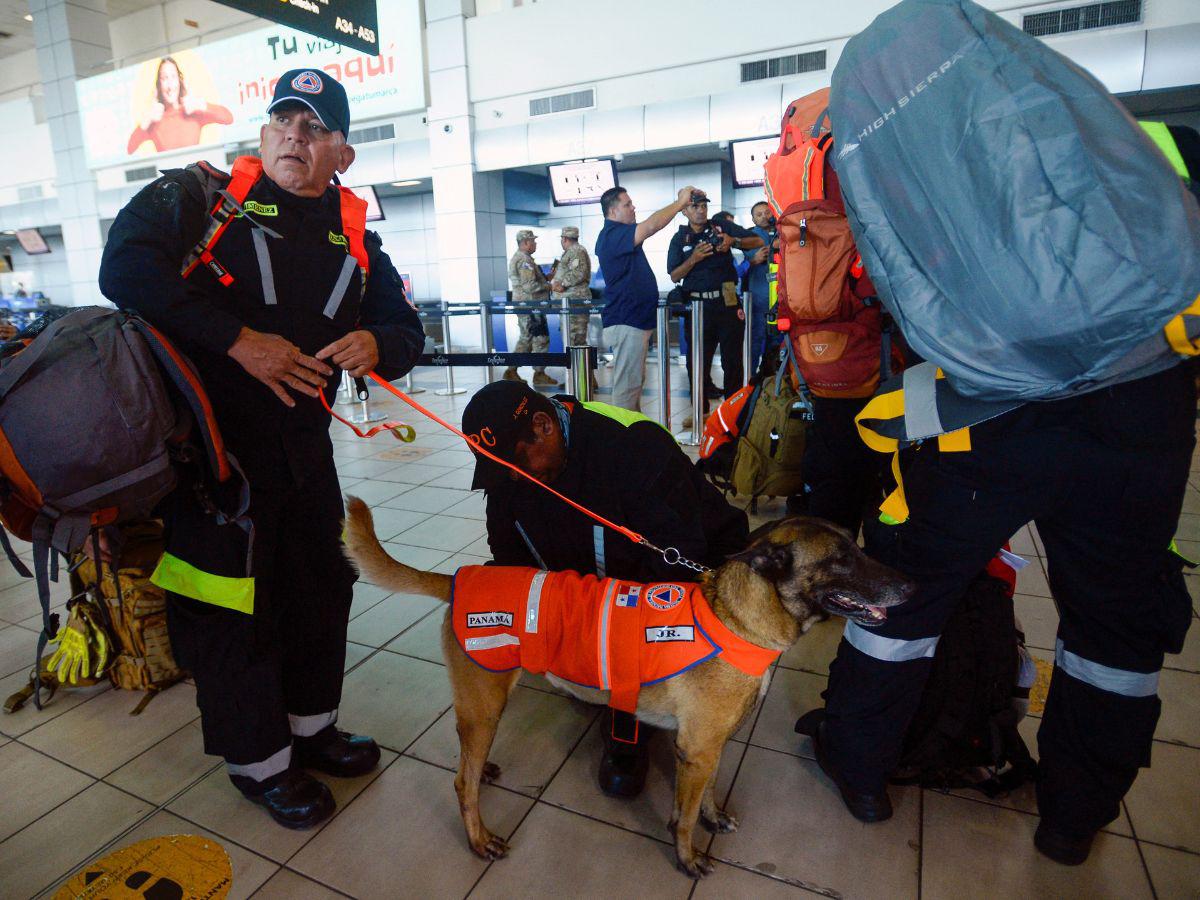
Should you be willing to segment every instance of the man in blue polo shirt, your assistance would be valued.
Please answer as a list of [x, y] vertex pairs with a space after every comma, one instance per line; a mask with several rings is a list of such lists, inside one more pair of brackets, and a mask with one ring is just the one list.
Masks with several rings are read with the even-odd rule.
[[605, 306], [602, 314], [604, 343], [614, 348], [612, 405], [639, 412], [648, 344], [655, 328], [658, 293], [657, 281], [642, 248], [643, 241], [667, 226], [686, 206], [695, 188], [688, 186], [680, 190], [675, 201], [638, 224], [632, 199], [622, 187], [615, 187], [605, 191], [600, 200], [605, 222], [594, 247], [605, 279]]

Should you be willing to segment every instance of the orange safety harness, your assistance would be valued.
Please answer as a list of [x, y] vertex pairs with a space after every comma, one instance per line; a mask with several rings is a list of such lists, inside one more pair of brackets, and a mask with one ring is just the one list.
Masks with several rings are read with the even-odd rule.
[[[233, 284], [235, 278], [214, 256], [212, 251], [235, 218], [245, 217], [253, 227], [274, 235], [268, 228], [247, 214], [243, 206], [250, 192], [263, 175], [262, 160], [251, 156], [240, 156], [235, 160], [229, 176], [203, 162], [198, 166], [210, 180], [216, 182], [227, 181], [224, 188], [216, 189], [217, 200], [210, 212], [210, 220], [204, 235], [184, 260], [181, 274], [186, 280], [200, 264], [207, 266], [220, 283], [227, 287]], [[358, 264], [362, 276], [361, 281], [364, 291], [369, 273], [369, 260], [365, 245], [367, 203], [346, 187], [338, 185], [342, 226], [347, 242], [347, 252]]]

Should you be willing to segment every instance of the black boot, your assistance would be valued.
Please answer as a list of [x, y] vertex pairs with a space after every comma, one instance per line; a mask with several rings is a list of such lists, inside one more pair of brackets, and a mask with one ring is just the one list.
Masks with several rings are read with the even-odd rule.
[[258, 781], [244, 776], [230, 775], [231, 782], [251, 801], [265, 807], [274, 820], [285, 827], [293, 829], [305, 829], [313, 827], [331, 816], [337, 806], [328, 787], [302, 770], [289, 769], [263, 781]]
[[[648, 742], [652, 729], [637, 722], [633, 714], [612, 709], [602, 722], [605, 746], [600, 765], [598, 779], [601, 790], [608, 796], [631, 799], [639, 795], [644, 788], [649, 762]], [[613, 736], [614, 728], [617, 736], [625, 740], [618, 740]]]
[[813, 743], [816, 759], [821, 769], [837, 787], [848, 810], [856, 818], [866, 823], [880, 822], [891, 818], [893, 810], [885, 787], [877, 792], [866, 792], [857, 790], [846, 783], [830, 759], [825, 731], [825, 710], [821, 708], [809, 711], [796, 722], [795, 732], [811, 737]]
[[1087, 860], [1095, 835], [1072, 835], [1054, 828], [1043, 819], [1039, 823], [1034, 836], [1035, 847], [1045, 856], [1058, 863], [1069, 866], [1078, 866]]
[[307, 737], [295, 737], [293, 743], [296, 762], [301, 767], [314, 769], [338, 777], [356, 777], [371, 771], [378, 765], [381, 751], [375, 741], [369, 737], [352, 734], [338, 730], [331, 724], [315, 734]]

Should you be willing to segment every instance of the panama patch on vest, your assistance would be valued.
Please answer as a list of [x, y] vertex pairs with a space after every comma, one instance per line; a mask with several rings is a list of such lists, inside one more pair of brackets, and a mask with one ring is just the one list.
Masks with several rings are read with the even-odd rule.
[[310, 71], [305, 71], [294, 77], [291, 83], [292, 88], [297, 91], [310, 94], [320, 94], [323, 90], [323, 83], [320, 77], [316, 72]]
[[331, 243], [343, 247], [348, 247], [348, 239], [343, 235], [334, 233], [331, 230], [328, 234], [328, 238]]
[[694, 642], [694, 626], [658, 626], [646, 628], [646, 643], [675, 642]]
[[666, 611], [675, 607], [682, 601], [685, 592], [682, 586], [674, 584], [665, 584], [654, 587], [645, 594], [645, 599], [650, 606], [661, 611]]
[[467, 614], [467, 628], [509, 627], [513, 625], [514, 618], [512, 612], [496, 611]]

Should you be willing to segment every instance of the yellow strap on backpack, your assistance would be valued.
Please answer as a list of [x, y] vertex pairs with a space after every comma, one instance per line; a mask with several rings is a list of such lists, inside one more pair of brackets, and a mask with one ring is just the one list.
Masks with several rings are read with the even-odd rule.
[[[867, 446], [878, 452], [892, 454], [891, 469], [897, 486], [880, 506], [880, 521], [889, 525], [898, 525], [908, 520], [910, 514], [904, 490], [902, 475], [899, 462], [900, 438], [875, 430], [869, 422], [889, 422], [897, 425], [903, 422], [905, 411], [904, 387], [899, 388], [873, 397], [854, 419], [860, 437]], [[966, 427], [936, 436], [940, 452], [967, 452], [971, 450], [970, 429]], [[936, 379], [944, 378], [943, 371], [939, 367], [936, 371]], [[891, 429], [898, 432], [903, 429]]]
[[1164, 328], [1165, 337], [1171, 347], [1175, 352], [1185, 356], [1193, 356], [1200, 355], [1200, 339], [1192, 339], [1188, 337], [1185, 321], [1186, 316], [1200, 316], [1200, 294], [1187, 308], [1173, 318]]

